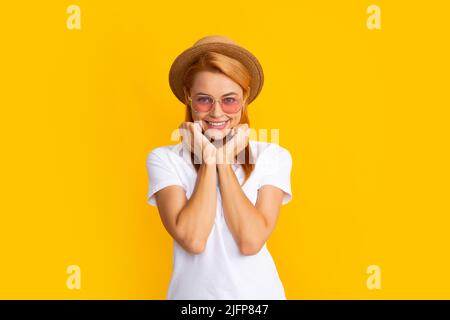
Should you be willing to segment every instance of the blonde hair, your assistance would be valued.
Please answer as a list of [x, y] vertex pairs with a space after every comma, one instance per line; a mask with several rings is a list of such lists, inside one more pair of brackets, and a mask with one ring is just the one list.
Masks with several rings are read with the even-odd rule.
[[[186, 112], [185, 121], [193, 122], [191, 111], [188, 99], [188, 94], [191, 88], [196, 74], [201, 71], [206, 71], [219, 72], [225, 75], [235, 82], [240, 85], [243, 91], [243, 102], [244, 106], [241, 110], [241, 115], [240, 124], [246, 124], [250, 127], [249, 119], [247, 109], [247, 100], [250, 94], [251, 75], [245, 66], [237, 60], [222, 54], [214, 52], [207, 52], [200, 56], [198, 60], [191, 65], [187, 71], [183, 80], [183, 88], [185, 96]], [[245, 174], [245, 178], [242, 185], [247, 181], [255, 167], [249, 143], [244, 150], [245, 154], [245, 163], [241, 164]], [[191, 152], [191, 160], [197, 172], [199, 170], [200, 164], [193, 162], [194, 157]]]

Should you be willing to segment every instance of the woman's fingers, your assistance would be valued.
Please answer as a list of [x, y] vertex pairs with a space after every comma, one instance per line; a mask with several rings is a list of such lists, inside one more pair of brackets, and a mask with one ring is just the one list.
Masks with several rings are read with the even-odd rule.
[[194, 134], [196, 130], [195, 128], [194, 130], [194, 123], [192, 122], [183, 122], [180, 126], [181, 135], [182, 137], [182, 141], [185, 146], [190, 152], [194, 152], [195, 140], [195, 138], [199, 136]]
[[193, 124], [193, 128], [198, 131], [202, 132], [202, 130], [201, 121], [197, 120], [198, 121], [194, 121]]
[[189, 138], [189, 130], [187, 126], [186, 122], [184, 122], [180, 124], [179, 128], [179, 132], [183, 143], [186, 144], [186, 143]]
[[195, 121], [192, 126], [192, 134], [194, 135], [194, 139], [195, 143], [199, 146], [203, 146], [205, 142], [206, 138], [203, 134], [201, 125], [200, 121]]
[[[204, 161], [206, 158], [211, 159], [216, 158], [216, 156], [227, 163], [233, 163], [236, 158], [248, 144], [250, 131], [248, 124], [240, 124], [230, 130], [231, 140], [227, 136], [227, 141], [223, 146], [216, 148], [203, 133], [202, 122], [198, 120], [193, 122], [183, 122], [180, 126], [182, 141], [189, 151], [194, 153], [196, 157]], [[240, 159], [238, 159], [238, 163], [242, 163]]]
[[202, 126], [202, 121], [195, 121], [193, 122], [186, 122], [184, 126], [188, 128], [188, 134], [190, 141], [190, 151], [194, 153], [196, 157], [195, 161], [200, 161], [199, 163], [205, 162], [210, 163], [215, 160], [215, 156], [216, 150], [214, 146], [207, 138], [203, 133]]
[[234, 162], [234, 158], [238, 157], [238, 163], [244, 163], [246, 159], [239, 159], [239, 155], [244, 148], [248, 145], [250, 129], [249, 130], [248, 124], [241, 124], [235, 127], [235, 134], [232, 139], [230, 144], [226, 151], [228, 155], [227, 158]]
[[240, 124], [231, 129], [230, 139], [227, 138], [227, 142], [222, 146], [218, 148], [217, 155], [217, 162], [230, 164], [235, 163], [236, 155], [238, 163], [245, 163], [245, 159], [241, 159], [240, 154], [243, 149], [248, 145], [250, 129], [249, 130], [248, 124]]

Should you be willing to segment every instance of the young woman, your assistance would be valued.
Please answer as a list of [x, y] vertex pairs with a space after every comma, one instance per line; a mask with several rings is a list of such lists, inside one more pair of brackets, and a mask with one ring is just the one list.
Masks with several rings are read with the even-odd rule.
[[206, 36], [178, 56], [172, 65], [169, 75], [170, 86], [175, 95], [186, 107], [186, 120], [179, 126], [183, 141], [175, 145], [157, 147], [150, 152], [147, 158], [147, 167], [149, 178], [148, 204], [157, 205], [163, 225], [174, 240], [173, 269], [168, 291], [167, 299], [287, 299], [274, 262], [266, 246], [266, 242], [274, 229], [282, 204], [288, 203], [292, 198], [290, 179], [292, 160], [288, 150], [274, 143], [249, 140], [249, 121], [247, 106], [258, 96], [263, 84], [263, 72], [260, 63], [251, 53], [224, 36]]

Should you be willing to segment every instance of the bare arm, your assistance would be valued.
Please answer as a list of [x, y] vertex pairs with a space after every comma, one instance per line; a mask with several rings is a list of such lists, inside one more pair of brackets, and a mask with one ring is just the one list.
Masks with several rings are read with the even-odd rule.
[[200, 123], [185, 122], [180, 125], [183, 146], [187, 152], [195, 151], [200, 156], [202, 161], [198, 172], [195, 186], [192, 195], [188, 201], [182, 187], [174, 185], [165, 188], [155, 193], [155, 197], [163, 224], [171, 236], [187, 251], [193, 254], [199, 254], [203, 251], [215, 220], [217, 201], [217, 182], [216, 159], [216, 149], [202, 133], [202, 129]]
[[178, 186], [169, 186], [155, 193], [155, 197], [163, 224], [171, 236], [187, 251], [193, 254], [198, 254], [203, 251], [215, 220], [217, 201], [217, 176], [215, 164], [201, 164], [198, 173], [195, 187], [191, 197], [188, 201], [182, 187]]
[[249, 200], [243, 191], [235, 174], [230, 164], [217, 164], [219, 175], [219, 183], [225, 219], [228, 226], [240, 250], [243, 255], [253, 255], [258, 253], [274, 229], [278, 217], [284, 194], [282, 190], [269, 184], [259, 188], [257, 200], [255, 205]]

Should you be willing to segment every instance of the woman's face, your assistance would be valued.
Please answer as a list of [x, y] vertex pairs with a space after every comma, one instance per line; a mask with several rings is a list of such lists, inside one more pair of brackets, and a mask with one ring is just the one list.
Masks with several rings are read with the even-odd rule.
[[[192, 98], [199, 94], [205, 94], [210, 96], [219, 101], [223, 98], [228, 97], [234, 97], [239, 98], [242, 102], [243, 94], [242, 87], [222, 73], [206, 71], [196, 73], [190, 92]], [[202, 127], [204, 134], [214, 140], [218, 140], [222, 139], [228, 134], [231, 129], [239, 124], [241, 118], [242, 108], [237, 113], [225, 113], [222, 109], [220, 103], [216, 102], [208, 112], [196, 112], [191, 108], [192, 119], [195, 121], [201, 120]], [[225, 121], [225, 125], [218, 127], [213, 127], [212, 122], [222, 122]]]

